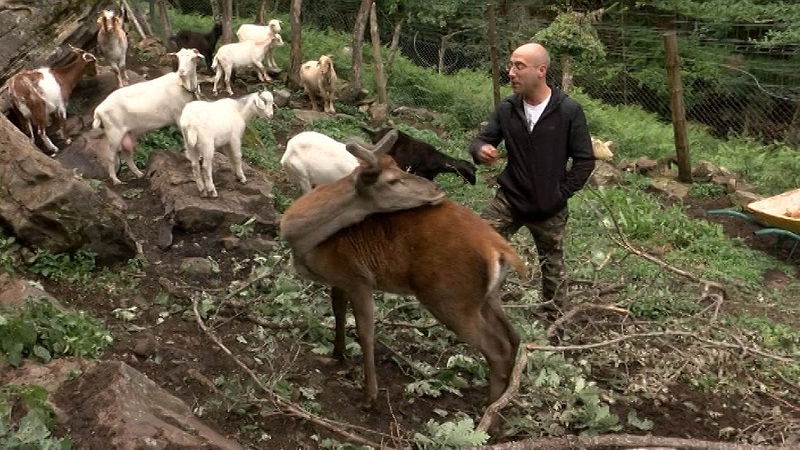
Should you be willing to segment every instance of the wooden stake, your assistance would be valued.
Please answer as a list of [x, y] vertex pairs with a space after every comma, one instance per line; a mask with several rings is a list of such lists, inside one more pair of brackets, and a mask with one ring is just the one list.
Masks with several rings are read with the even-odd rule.
[[495, 109], [499, 105], [500, 99], [499, 73], [497, 47], [496, 42], [496, 28], [495, 5], [491, 3], [487, 5], [488, 25], [490, 48], [490, 57], [492, 73], [493, 96]]
[[387, 100], [386, 85], [380, 48], [380, 40], [378, 30], [376, 7], [375, 2], [372, 2], [370, 13], [370, 30], [372, 45], [373, 60], [374, 74], [377, 93], [377, 100], [379, 104], [386, 104]]
[[676, 32], [672, 31], [663, 34], [666, 60], [666, 69], [670, 96], [671, 116], [674, 133], [675, 146], [679, 168], [678, 180], [687, 183], [692, 183], [691, 168], [684, 103], [678, 58], [677, 39]]

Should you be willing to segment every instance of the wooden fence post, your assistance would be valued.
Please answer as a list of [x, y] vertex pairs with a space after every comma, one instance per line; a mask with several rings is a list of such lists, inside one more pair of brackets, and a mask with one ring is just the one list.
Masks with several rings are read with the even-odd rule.
[[376, 5], [373, 0], [371, 7], [370, 14], [370, 30], [372, 45], [374, 75], [377, 93], [377, 100], [379, 104], [387, 104], [387, 99], [386, 84], [384, 74], [381, 52], [380, 40], [379, 36], [376, 9]]
[[666, 60], [666, 68], [670, 98], [671, 114], [678, 165], [678, 180], [687, 183], [692, 183], [691, 164], [689, 151], [685, 111], [680, 73], [680, 68], [678, 62], [677, 37], [675, 30], [663, 34]]
[[495, 8], [494, 4], [490, 3], [487, 6], [489, 39], [490, 45], [490, 56], [492, 75], [493, 95], [495, 108], [499, 105], [500, 99], [499, 72], [496, 39], [496, 31]]

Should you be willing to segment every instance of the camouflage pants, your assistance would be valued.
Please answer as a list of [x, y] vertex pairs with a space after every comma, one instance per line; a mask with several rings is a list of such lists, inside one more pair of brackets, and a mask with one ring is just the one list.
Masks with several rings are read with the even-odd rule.
[[537, 250], [542, 277], [542, 296], [545, 301], [552, 301], [555, 307], [562, 310], [567, 307], [567, 286], [563, 247], [563, 236], [565, 227], [569, 214], [567, 206], [555, 215], [542, 221], [521, 221], [513, 217], [511, 207], [501, 189], [497, 189], [495, 196], [481, 214], [482, 218], [490, 223], [497, 232], [507, 239], [524, 226], [531, 232]]

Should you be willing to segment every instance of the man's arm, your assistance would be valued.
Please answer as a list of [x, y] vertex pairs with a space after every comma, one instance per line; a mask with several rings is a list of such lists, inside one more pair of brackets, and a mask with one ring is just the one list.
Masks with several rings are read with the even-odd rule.
[[567, 153], [572, 159], [572, 166], [565, 178], [563, 185], [567, 197], [570, 197], [583, 187], [590, 177], [595, 165], [595, 160], [592, 147], [591, 138], [586, 121], [585, 115], [583, 110], [579, 104], [575, 103], [575, 109], [570, 126], [569, 147]]
[[481, 147], [486, 144], [490, 144], [495, 147], [497, 147], [503, 139], [502, 130], [499, 120], [499, 106], [491, 114], [489, 118], [488, 123], [472, 141], [469, 148], [469, 152], [472, 157], [475, 164], [481, 164], [478, 154]]

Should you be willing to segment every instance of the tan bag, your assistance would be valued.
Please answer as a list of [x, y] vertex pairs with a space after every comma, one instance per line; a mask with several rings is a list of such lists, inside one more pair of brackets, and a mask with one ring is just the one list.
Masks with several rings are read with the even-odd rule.
[[603, 141], [595, 137], [591, 137], [594, 157], [599, 160], [607, 160], [613, 157], [613, 154], [610, 148], [614, 141]]

